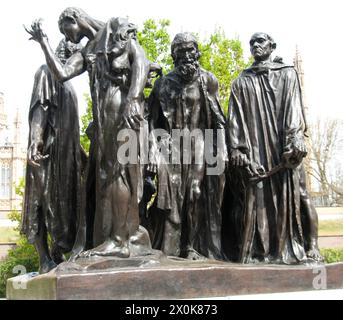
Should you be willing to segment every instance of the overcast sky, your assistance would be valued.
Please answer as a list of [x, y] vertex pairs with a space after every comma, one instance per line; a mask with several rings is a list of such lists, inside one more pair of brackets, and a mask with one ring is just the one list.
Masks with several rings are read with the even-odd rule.
[[[183, 31], [197, 32], [202, 39], [211, 34], [217, 27], [221, 27], [228, 37], [238, 37], [242, 42], [247, 57], [249, 55], [248, 42], [251, 35], [257, 31], [264, 31], [273, 36], [277, 44], [275, 55], [282, 56], [285, 62], [292, 62], [297, 44], [302, 57], [305, 74], [305, 86], [308, 105], [311, 116], [343, 118], [343, 104], [341, 96], [343, 92], [343, 65], [340, 59], [343, 49], [342, 33], [343, 29], [341, 0], [312, 1], [292, 0], [283, 1], [263, 0], [256, 1], [248, 0], [225, 1], [213, 0], [172, 0], [168, 1], [156, 0], [126, 0], [122, 1], [84, 0], [57, 0], [53, 1], [41, 0], [12, 0], [1, 2], [0, 19], [1, 40], [0, 59], [0, 91], [5, 94], [5, 105], [11, 120], [17, 108], [21, 110], [22, 119], [26, 124], [34, 74], [45, 59], [38, 43], [28, 40], [29, 36], [23, 29], [22, 24], [29, 26], [33, 20], [40, 17], [44, 19], [43, 26], [54, 49], [61, 38], [57, 23], [59, 15], [67, 6], [77, 6], [82, 8], [93, 17], [105, 21], [111, 17], [128, 16], [131, 22], [141, 26], [143, 21], [149, 18], [171, 20], [170, 32], [172, 37], [178, 32]], [[80, 113], [84, 112], [84, 101], [82, 94], [89, 91], [86, 75], [72, 81], [79, 95]]]

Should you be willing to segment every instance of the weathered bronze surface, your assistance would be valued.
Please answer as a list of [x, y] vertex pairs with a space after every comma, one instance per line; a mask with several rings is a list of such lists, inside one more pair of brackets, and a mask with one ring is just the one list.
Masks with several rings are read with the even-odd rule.
[[[228, 297], [234, 295], [268, 293], [276, 293], [315, 290], [321, 288], [325, 285], [327, 289], [343, 289], [343, 264], [334, 264], [311, 267], [307, 266], [265, 265], [252, 265], [232, 264], [213, 260], [193, 261], [187, 259], [159, 257], [154, 263], [152, 258], [148, 264], [144, 259], [132, 260], [131, 258], [121, 259], [122, 265], [118, 265], [118, 261], [111, 261], [120, 259], [99, 257], [98, 262], [91, 262], [87, 271], [81, 271], [79, 266], [72, 270], [60, 269], [64, 264], [47, 274], [31, 278], [27, 275], [10, 279], [7, 288], [7, 299], [51, 299], [55, 300], [94, 299], [105, 300], [116, 299], [183, 299], [217, 297]], [[27, 284], [27, 290], [13, 290], [14, 280]], [[319, 276], [323, 277], [320, 281], [315, 278]], [[326, 283], [322, 282], [326, 276]], [[117, 268], [112, 267], [117, 263]]]
[[64, 82], [86, 71], [89, 75], [93, 109], [93, 121], [88, 130], [91, 141], [90, 153], [87, 166], [82, 193], [82, 204], [77, 233], [73, 253], [73, 259], [86, 249], [90, 249], [82, 253], [83, 256], [101, 255], [107, 256], [130, 257], [133, 244], [138, 251], [140, 246], [143, 254], [151, 248], [149, 237], [143, 227], [139, 227], [139, 218], [138, 205], [142, 196], [142, 175], [138, 159], [134, 162], [126, 165], [119, 162], [117, 158], [117, 152], [123, 142], [117, 141], [118, 133], [123, 129], [136, 129], [142, 119], [143, 107], [143, 90], [147, 82], [152, 64], [146, 59], [145, 54], [136, 39], [136, 26], [121, 18], [112, 18], [106, 24], [94, 19], [78, 8], [67, 8], [61, 13], [59, 21], [59, 28], [67, 39], [78, 44], [83, 38], [87, 38], [88, 42], [81, 52], [74, 54], [64, 65], [60, 63], [51, 50], [47, 37], [43, 31], [39, 20], [32, 23], [31, 30], [27, 30], [35, 41], [39, 42], [46, 58], [48, 67], [57, 80]]
[[[62, 84], [55, 80], [47, 65], [42, 65], [35, 74], [29, 113], [29, 123], [30, 129], [28, 147], [28, 155], [23, 213], [21, 230], [35, 246], [38, 252], [40, 260], [40, 273], [47, 272], [63, 261], [63, 254], [72, 250], [75, 241], [77, 218], [80, 211], [81, 179], [81, 158], [83, 151], [80, 145], [78, 108], [76, 94], [70, 82]], [[56, 50], [56, 59], [63, 65], [70, 56], [80, 51], [81, 47], [63, 39]], [[49, 250], [47, 239], [49, 233], [53, 244]]]
[[[159, 141], [160, 145], [166, 145], [170, 147], [172, 155], [181, 153], [179, 165], [170, 160], [165, 162], [160, 153], [156, 158], [158, 187], [155, 203], [148, 213], [147, 225], [154, 248], [159, 249], [169, 255], [179, 256], [195, 260], [207, 257], [222, 259], [221, 244], [221, 204], [225, 180], [224, 175], [224, 170], [215, 175], [207, 175], [208, 165], [205, 158], [206, 149], [205, 130], [212, 130], [216, 136], [217, 131], [222, 134], [222, 141], [225, 141], [224, 134], [225, 118], [218, 97], [218, 82], [214, 75], [200, 68], [199, 61], [200, 54], [197, 41], [194, 36], [189, 33], [178, 33], [172, 42], [171, 49], [175, 67], [173, 71], [157, 80], [149, 99], [149, 128], [152, 133], [162, 129], [165, 134]], [[189, 152], [180, 152], [182, 143], [186, 146], [185, 137], [178, 145], [170, 144], [171, 139], [175, 140], [175, 132], [197, 133]], [[226, 153], [225, 143], [218, 151], [220, 159], [224, 164]], [[217, 145], [216, 137], [210, 146], [216, 149]], [[188, 164], [186, 161], [188, 155], [191, 160]], [[157, 143], [157, 136], [153, 142]]]
[[255, 33], [250, 40], [250, 48], [255, 61], [252, 66], [242, 72], [232, 85], [227, 123], [228, 139], [228, 147], [230, 162], [224, 208], [226, 220], [224, 229], [228, 231], [229, 239], [224, 238], [225, 253], [230, 260], [246, 263], [253, 263], [257, 262], [294, 264], [306, 262], [308, 260], [321, 261], [317, 240], [318, 218], [306, 188], [305, 175], [302, 161], [307, 153], [305, 144], [306, 124], [298, 76], [293, 66], [283, 63], [280, 59], [272, 60], [271, 55], [276, 46], [272, 38], [264, 33]]
[[[47, 62], [36, 74], [29, 118], [31, 125], [23, 223], [22, 229], [35, 244], [40, 258], [40, 275], [25, 275], [8, 280], [7, 295], [8, 299], [165, 299], [215, 297], [242, 294], [314, 290], [314, 267], [326, 272], [327, 288], [343, 288], [343, 264], [322, 265], [317, 242], [318, 217], [307, 192], [302, 160], [308, 154], [305, 147], [306, 125], [297, 73], [292, 66], [270, 57], [277, 44], [265, 32], [252, 35], [250, 46], [255, 62], [234, 81], [231, 92], [228, 119], [224, 116], [218, 97], [218, 82], [214, 75], [199, 67], [200, 54], [196, 38], [190, 33], [177, 33], [170, 47], [175, 69], [157, 80], [148, 99], [143, 94], [144, 87], [152, 87], [152, 73], [161, 74], [161, 67], [147, 59], [144, 51], [137, 41], [137, 27], [124, 18], [112, 18], [106, 23], [96, 20], [80, 9], [69, 7], [62, 12], [59, 19], [59, 28], [65, 39], [57, 56], [53, 51], [38, 19], [27, 32], [40, 44]], [[91, 142], [88, 159], [80, 150], [77, 107], [74, 93], [67, 80], [88, 72], [92, 102], [93, 121], [86, 130]], [[143, 162], [145, 149], [139, 144], [127, 163], [122, 161], [121, 152], [128, 142], [119, 138], [124, 131], [141, 138], [150, 146], [148, 162]], [[177, 162], [160, 152], [163, 146], [171, 147], [169, 154], [180, 156]], [[62, 254], [72, 250], [71, 261], [62, 263]], [[180, 137], [187, 132], [191, 135], [189, 147]], [[156, 190], [154, 202], [148, 211], [147, 204]], [[47, 244], [48, 233], [53, 243], [51, 254]], [[214, 162], [207, 161], [209, 150], [215, 155]], [[88, 40], [84, 48], [77, 46], [83, 38]], [[173, 144], [177, 129], [179, 133], [179, 144]], [[17, 288], [18, 281], [27, 285], [27, 289]], [[210, 144], [206, 135], [210, 130], [213, 136]]]

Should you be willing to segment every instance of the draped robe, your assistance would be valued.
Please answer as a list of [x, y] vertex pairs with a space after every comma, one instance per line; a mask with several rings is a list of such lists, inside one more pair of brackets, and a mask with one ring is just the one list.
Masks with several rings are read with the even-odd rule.
[[[154, 248], [159, 249], [171, 255], [179, 255], [183, 248], [183, 239], [188, 237], [190, 232], [187, 228], [186, 215], [193, 211], [194, 231], [194, 249], [204, 256], [217, 259], [222, 259], [221, 246], [221, 206], [225, 179], [224, 174], [214, 175], [205, 175], [209, 165], [205, 163], [203, 169], [205, 173], [201, 179], [201, 195], [192, 208], [193, 204], [189, 197], [189, 189], [197, 169], [194, 164], [184, 164], [181, 158], [181, 164], [165, 164], [158, 160], [158, 190], [154, 205], [150, 210], [150, 219], [151, 227], [147, 226]], [[200, 114], [198, 123], [195, 125], [186, 119], [187, 100], [184, 96], [185, 85], [175, 70], [157, 81], [149, 99], [150, 129], [164, 129], [170, 139], [173, 129], [187, 129], [191, 130], [198, 129], [204, 133], [206, 129], [213, 129], [214, 133], [213, 148], [217, 148], [217, 129], [222, 129], [218, 131], [218, 137], [224, 132], [225, 124], [225, 119], [217, 96], [209, 93], [207, 82], [212, 81], [213, 74], [201, 69], [196, 83], [200, 96], [197, 106]], [[225, 161], [226, 153], [226, 148], [218, 151], [218, 156]], [[203, 139], [199, 145], [194, 150], [195, 154], [205, 147], [205, 143]], [[166, 137], [165, 144], [174, 147]], [[177, 150], [171, 149], [173, 154]], [[195, 116], [194, 112], [191, 117]]]
[[[30, 136], [31, 132], [33, 113], [36, 108], [43, 108], [47, 118], [47, 124], [43, 136], [43, 155], [48, 155], [47, 159], [41, 161], [38, 169], [27, 164], [23, 213], [21, 231], [26, 234], [31, 244], [39, 231], [39, 220], [45, 224], [53, 242], [70, 252], [74, 243], [80, 206], [81, 162], [77, 98], [71, 83], [67, 82], [61, 84], [54, 79], [47, 66], [43, 65], [38, 70], [35, 75], [29, 114]], [[31, 144], [31, 139], [29, 139], [29, 147]]]
[[[304, 134], [306, 127], [301, 97], [301, 92], [297, 73], [292, 66], [281, 63], [269, 62], [260, 65], [255, 64], [242, 72], [240, 76], [233, 82], [229, 105], [229, 113], [227, 123], [229, 153], [237, 149], [248, 156], [249, 160], [259, 166], [263, 166], [266, 172], [281, 163], [283, 153], [304, 142]], [[233, 168], [229, 169], [229, 181], [227, 187], [230, 191], [232, 197], [228, 214], [232, 233], [231, 238], [235, 243], [228, 246], [228, 256], [236, 256], [229, 250], [236, 250], [239, 254], [235, 258], [241, 262], [250, 262], [256, 259], [262, 261], [272, 260], [287, 263], [296, 263], [306, 258], [302, 219], [300, 187], [304, 178], [303, 166], [301, 165], [294, 169], [283, 169], [269, 178], [254, 184], [248, 182], [241, 169]]]

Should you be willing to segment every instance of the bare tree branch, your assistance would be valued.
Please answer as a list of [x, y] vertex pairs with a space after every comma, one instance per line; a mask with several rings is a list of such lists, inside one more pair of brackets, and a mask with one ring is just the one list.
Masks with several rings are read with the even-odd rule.
[[333, 200], [338, 201], [343, 195], [343, 175], [333, 174], [333, 162], [332, 162], [336, 155], [340, 155], [341, 151], [339, 147], [343, 147], [343, 138], [341, 138], [343, 130], [343, 121], [338, 119], [318, 119], [309, 126], [310, 159], [304, 163], [307, 174], [320, 183], [320, 189], [322, 194], [329, 198], [331, 194], [336, 195]]

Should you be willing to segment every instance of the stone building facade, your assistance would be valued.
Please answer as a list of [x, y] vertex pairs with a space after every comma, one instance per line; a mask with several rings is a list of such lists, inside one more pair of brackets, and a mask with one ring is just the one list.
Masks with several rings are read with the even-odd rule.
[[15, 187], [19, 184], [25, 173], [26, 159], [26, 148], [21, 141], [21, 134], [22, 124], [19, 110], [17, 110], [13, 125], [9, 127], [8, 120], [8, 116], [5, 109], [4, 94], [0, 92], [0, 218], [6, 218], [9, 212], [14, 209], [21, 210], [22, 199], [15, 191]]
[[[306, 97], [305, 86], [304, 75], [303, 62], [302, 58], [298, 49], [298, 47], [296, 47], [296, 52], [294, 58], [294, 66], [297, 71], [301, 88], [302, 94], [302, 98], [306, 119], [307, 117], [307, 126], [311, 125], [308, 121], [309, 118], [308, 113], [309, 113], [307, 101]], [[312, 167], [311, 163], [312, 153], [312, 148], [311, 143], [309, 138], [307, 138], [306, 141], [306, 146], [308, 153], [307, 157], [305, 157], [304, 162], [305, 169], [306, 175], [307, 189], [312, 197], [314, 196], [314, 193], [312, 181]], [[310, 134], [309, 130], [307, 134]]]

